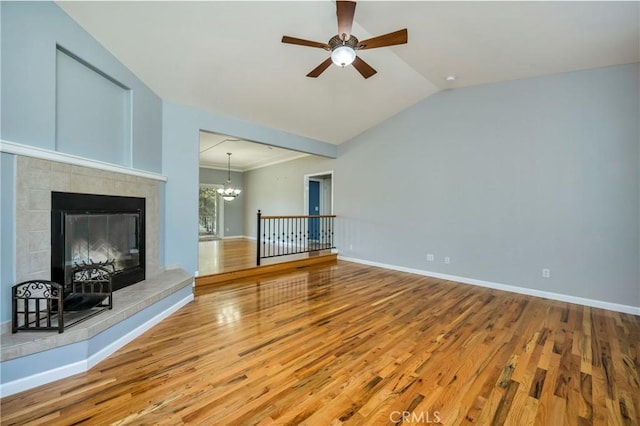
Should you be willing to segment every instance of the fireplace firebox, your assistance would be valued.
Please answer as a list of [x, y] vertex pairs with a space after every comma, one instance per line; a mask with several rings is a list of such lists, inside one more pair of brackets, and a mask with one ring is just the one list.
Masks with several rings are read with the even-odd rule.
[[73, 268], [78, 265], [107, 263], [111, 264], [116, 272], [112, 279], [114, 291], [136, 283], [145, 279], [145, 198], [57, 192], [52, 192], [51, 227], [51, 271], [52, 281], [68, 286], [71, 282]]

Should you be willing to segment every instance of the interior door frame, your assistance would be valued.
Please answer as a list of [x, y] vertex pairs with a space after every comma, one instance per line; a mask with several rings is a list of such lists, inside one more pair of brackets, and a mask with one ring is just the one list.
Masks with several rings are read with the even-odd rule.
[[320, 184], [320, 214], [334, 214], [334, 173], [333, 170], [310, 174], [305, 174], [303, 177], [303, 207], [302, 211], [305, 216], [309, 210], [308, 202], [309, 204], [309, 180], [318, 180], [322, 183], [321, 177], [329, 176], [331, 177], [330, 198], [330, 211], [328, 212], [324, 211], [326, 207], [324, 201], [326, 197], [324, 185]]

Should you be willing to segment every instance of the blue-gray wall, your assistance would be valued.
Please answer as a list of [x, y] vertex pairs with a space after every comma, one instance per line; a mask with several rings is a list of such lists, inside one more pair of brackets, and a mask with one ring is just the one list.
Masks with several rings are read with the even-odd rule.
[[[444, 91], [420, 103], [341, 146], [336, 177], [335, 213], [345, 218], [339, 237], [341, 253], [347, 256], [626, 305], [640, 307], [639, 242], [640, 218], [639, 120], [640, 66], [634, 64]], [[542, 278], [543, 267], [552, 270], [550, 279]], [[426, 253], [436, 254], [435, 262], [426, 262]], [[444, 264], [443, 257], [450, 256], [452, 264]]]
[[0, 153], [0, 240], [1, 244], [0, 259], [0, 304], [0, 323], [10, 319], [11, 307], [10, 286], [15, 284], [15, 225], [15, 188], [14, 184], [15, 178], [15, 155], [10, 154]]
[[[440, 92], [340, 146], [338, 160], [302, 159], [245, 173], [246, 194], [245, 232], [251, 234], [256, 208], [276, 210], [283, 205], [302, 206], [302, 175], [334, 169], [334, 211], [338, 216], [337, 242], [340, 254], [351, 258], [636, 307], [640, 307], [640, 65], [632, 64], [500, 83]], [[272, 192], [271, 188], [286, 184], [292, 190]], [[551, 278], [542, 278], [542, 268], [551, 269]], [[436, 255], [433, 263], [426, 260], [427, 252]], [[444, 256], [450, 257], [452, 263], [444, 264]]]
[[56, 150], [62, 152], [83, 157], [93, 157], [109, 163], [131, 167], [131, 91], [73, 55], [59, 48], [56, 57]]
[[[238, 236], [245, 236], [243, 224], [245, 200], [246, 200], [246, 193], [244, 190], [244, 173], [240, 172], [231, 172], [232, 187], [243, 190], [237, 198], [230, 202], [226, 202], [219, 198], [219, 202], [224, 204], [223, 210], [224, 222], [224, 231], [221, 235], [225, 237]], [[228, 175], [227, 170], [222, 170], [200, 167], [199, 172], [199, 184], [214, 184], [225, 185]]]
[[[89, 159], [103, 161], [150, 172], [162, 172], [162, 101], [127, 69], [57, 6], [51, 2], [0, 2], [1, 76], [0, 84], [2, 88], [0, 138], [7, 141], [50, 150], [69, 153], [67, 140], [56, 140], [56, 85], [58, 45], [62, 47], [123, 84], [130, 89], [131, 115], [131, 135], [126, 152], [120, 151], [118, 157], [105, 157], [104, 142], [98, 138], [86, 139], [84, 143], [75, 140], [76, 147], [82, 149], [81, 156]], [[0, 208], [0, 227], [2, 234], [0, 245], [2, 264], [0, 288], [0, 323], [10, 319], [9, 289], [15, 282], [15, 248], [12, 236], [15, 231], [15, 206], [13, 194], [16, 189], [13, 155], [2, 154], [2, 204]], [[77, 91], [85, 92], [92, 89], [80, 80], [75, 88], [72, 79], [64, 82], [66, 93]], [[94, 117], [101, 112], [96, 110], [90, 120], [78, 120], [77, 126], [87, 135], [101, 130], [93, 128], [82, 129], [87, 122], [99, 122], [102, 117]], [[114, 149], [122, 150], [123, 144], [114, 144]], [[164, 256], [160, 254], [160, 266]], [[161, 254], [165, 248], [160, 245]]]
[[[162, 139], [162, 105], [161, 100], [93, 38], [78, 25], [55, 4], [50, 2], [1, 2], [2, 89], [2, 128], [0, 137], [5, 140], [52, 150], [57, 150], [56, 131], [56, 66], [57, 46], [60, 46], [131, 89], [132, 129], [131, 153], [121, 165], [152, 172], [161, 172], [162, 163], [160, 146]], [[104, 159], [99, 139], [85, 141], [83, 157], [110, 162], [109, 158]], [[77, 91], [90, 89], [79, 80]], [[77, 126], [82, 127], [86, 121], [78, 119]], [[85, 129], [86, 134], [97, 129]]]
[[[277, 165], [255, 169], [245, 172], [245, 190], [246, 194], [244, 224], [245, 235], [255, 238], [257, 233], [256, 212], [261, 209], [263, 215], [304, 215], [308, 213], [304, 200], [304, 174], [318, 174], [333, 170], [337, 166], [338, 160], [313, 156], [307, 156], [302, 158], [277, 164]], [[353, 172], [370, 173], [367, 169]]]

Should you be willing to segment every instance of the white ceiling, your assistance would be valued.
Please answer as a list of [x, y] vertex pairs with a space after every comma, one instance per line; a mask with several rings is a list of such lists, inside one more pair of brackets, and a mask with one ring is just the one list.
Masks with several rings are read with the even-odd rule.
[[239, 139], [231, 136], [205, 132], [200, 132], [200, 166], [227, 170], [228, 166], [228, 157], [227, 153], [231, 153], [231, 170], [243, 172], [250, 170], [291, 160], [309, 155], [289, 150]]
[[[508, 2], [362, 1], [357, 3], [353, 33], [360, 40], [408, 27], [409, 44], [358, 52], [360, 56], [379, 72], [366, 81], [351, 66], [344, 69], [332, 66], [315, 80], [304, 76], [329, 56], [324, 50], [280, 43], [282, 34], [326, 43], [337, 31], [334, 2], [322, 1], [274, 2], [59, 2], [60, 6], [162, 98], [319, 140], [339, 144], [440, 90], [618, 64], [640, 62], [639, 2], [573, 2]], [[444, 80], [449, 73], [458, 76], [454, 82]]]

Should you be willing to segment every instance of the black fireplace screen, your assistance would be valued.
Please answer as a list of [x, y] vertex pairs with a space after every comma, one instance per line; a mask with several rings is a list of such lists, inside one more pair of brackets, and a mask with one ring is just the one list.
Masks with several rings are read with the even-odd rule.
[[143, 198], [52, 192], [52, 280], [67, 286], [71, 281], [71, 270], [77, 265], [96, 263], [112, 265], [117, 273], [113, 278], [113, 291], [145, 279], [145, 225], [145, 202]]
[[112, 262], [116, 271], [120, 271], [139, 266], [140, 262], [139, 231], [140, 214], [124, 213], [115, 214], [65, 214], [65, 282], [70, 282], [73, 266], [85, 263], [103, 263]]

